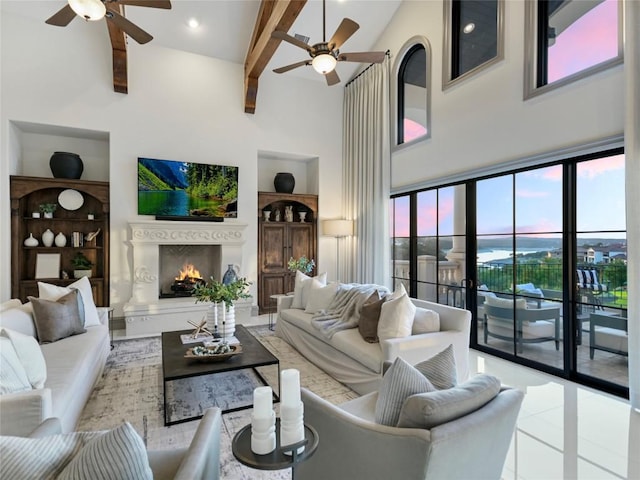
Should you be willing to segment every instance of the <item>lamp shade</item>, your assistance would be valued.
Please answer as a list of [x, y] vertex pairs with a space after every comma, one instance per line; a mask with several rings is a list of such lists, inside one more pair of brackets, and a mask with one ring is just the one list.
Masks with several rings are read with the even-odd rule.
[[324, 220], [322, 226], [323, 224], [323, 233], [325, 236], [340, 237], [344, 237], [353, 235], [353, 220], [335, 219], [329, 220]]
[[106, 11], [105, 5], [99, 0], [69, 0], [69, 4], [76, 14], [88, 20], [94, 21], [102, 19], [105, 15]]
[[318, 73], [322, 74], [326, 74], [334, 70], [336, 65], [337, 61], [335, 57], [329, 54], [321, 54], [314, 57], [312, 61], [312, 66]]

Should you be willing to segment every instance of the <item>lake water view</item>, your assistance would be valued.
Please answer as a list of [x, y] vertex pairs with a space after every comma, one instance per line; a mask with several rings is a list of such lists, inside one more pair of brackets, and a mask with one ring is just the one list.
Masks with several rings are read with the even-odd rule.
[[[489, 263], [493, 261], [509, 259], [513, 250], [498, 249], [490, 250], [485, 250], [477, 251], [477, 263]], [[541, 248], [525, 248], [516, 250], [516, 254], [527, 254], [539, 252], [545, 252], [555, 250], [554, 248], [547, 248], [549, 249]]]
[[212, 216], [224, 216], [224, 206], [223, 202], [214, 200], [198, 198], [189, 196], [184, 190], [178, 190], [174, 191], [139, 191], [138, 198], [139, 214], [143, 215], [178, 216], [189, 216], [191, 210], [197, 209], [210, 211]]

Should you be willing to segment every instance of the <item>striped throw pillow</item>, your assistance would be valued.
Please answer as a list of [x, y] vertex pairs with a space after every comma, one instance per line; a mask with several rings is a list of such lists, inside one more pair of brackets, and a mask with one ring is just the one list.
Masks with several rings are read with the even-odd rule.
[[87, 441], [102, 433], [93, 432], [78, 432], [67, 434], [53, 435], [41, 438], [26, 438], [10, 436], [0, 436], [0, 478], [7, 479], [35, 479], [44, 480], [55, 479], [69, 462], [81, 449]]
[[451, 388], [457, 386], [457, 374], [454, 354], [453, 349], [453, 345], [450, 344], [447, 348], [430, 358], [415, 365], [415, 368], [427, 378], [436, 389], [441, 390]]
[[403, 404], [409, 396], [419, 393], [423, 393], [437, 390], [424, 375], [401, 358], [397, 357], [392, 365], [385, 374], [381, 382], [375, 409], [375, 421], [380, 424], [390, 426], [396, 426], [398, 422]]
[[142, 439], [129, 423], [125, 422], [120, 426], [101, 435], [88, 442], [61, 473], [57, 480], [82, 480], [86, 479], [97, 480], [153, 480], [153, 475], [149, 464], [145, 446]]

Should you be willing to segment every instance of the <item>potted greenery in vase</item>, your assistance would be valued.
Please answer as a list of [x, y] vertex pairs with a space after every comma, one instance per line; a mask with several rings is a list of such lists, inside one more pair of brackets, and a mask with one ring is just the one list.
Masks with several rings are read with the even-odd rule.
[[75, 256], [71, 261], [74, 268], [74, 278], [86, 277], [90, 278], [92, 274], [92, 268], [93, 264], [82, 252], [78, 252]]
[[44, 218], [53, 218], [53, 213], [57, 208], [57, 204], [53, 203], [45, 203], [39, 205], [39, 210], [44, 214]]
[[302, 256], [297, 260], [292, 257], [289, 260], [287, 264], [289, 270], [293, 272], [298, 271], [308, 275], [310, 273], [311, 273], [315, 266], [315, 261], [312, 259], [307, 259], [306, 256]]
[[207, 328], [216, 335], [221, 328], [223, 338], [233, 337], [235, 330], [235, 309], [234, 302], [240, 299], [249, 298], [250, 296], [247, 289], [251, 284], [244, 278], [240, 278], [226, 285], [220, 281], [216, 280], [212, 277], [206, 283], [198, 285], [194, 290], [193, 294], [196, 298], [196, 303], [201, 302], [207, 302], [211, 303], [207, 317]]

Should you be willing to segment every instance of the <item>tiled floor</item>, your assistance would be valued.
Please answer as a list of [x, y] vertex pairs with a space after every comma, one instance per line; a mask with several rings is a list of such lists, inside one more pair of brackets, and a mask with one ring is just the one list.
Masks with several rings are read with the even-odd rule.
[[[616, 397], [479, 352], [472, 350], [470, 354], [470, 372], [485, 372], [499, 377], [503, 383], [522, 389], [526, 394], [510, 450], [508, 454], [503, 473], [503, 480], [608, 479], [627, 479], [640, 480], [640, 412], [633, 411], [626, 400]], [[268, 314], [252, 318], [251, 325], [268, 324]]]
[[503, 479], [538, 479], [542, 480], [561, 479], [640, 479], [640, 412], [631, 410], [628, 401], [476, 351], [471, 351], [470, 356], [471, 371], [489, 373], [497, 376], [506, 384], [522, 389], [526, 394], [519, 417], [517, 427], [503, 472]]

